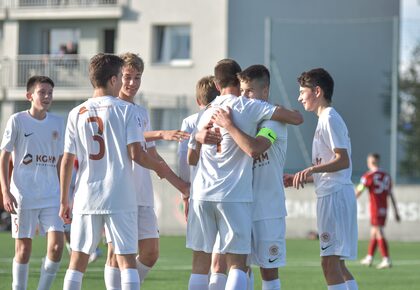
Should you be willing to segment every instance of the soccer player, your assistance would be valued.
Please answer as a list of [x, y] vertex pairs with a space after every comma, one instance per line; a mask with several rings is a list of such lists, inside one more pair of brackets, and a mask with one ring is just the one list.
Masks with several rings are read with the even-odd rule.
[[66, 223], [70, 222], [70, 210], [68, 202], [69, 188], [75, 156], [79, 163], [74, 200], [71, 239], [72, 253], [69, 266], [64, 279], [64, 290], [81, 290], [83, 274], [86, 270], [89, 256], [95, 249], [100, 239], [103, 226], [107, 229], [114, 247], [118, 263], [121, 269], [121, 289], [140, 289], [140, 281], [136, 266], [137, 240], [137, 199], [132, 171], [132, 161], [155, 171], [161, 177], [165, 177], [169, 169], [165, 163], [156, 161], [143, 151], [140, 143], [144, 141], [143, 134], [143, 125], [133, 105], [117, 98], [122, 85], [122, 72], [123, 60], [118, 56], [100, 53], [91, 58], [89, 65], [89, 78], [94, 88], [93, 97], [71, 110], [68, 119], [60, 178], [61, 200], [60, 215]]
[[[63, 223], [59, 216], [59, 171], [61, 159], [63, 154], [64, 124], [63, 119], [48, 112], [52, 102], [54, 84], [52, 80], [45, 76], [33, 76], [28, 79], [26, 97], [31, 103], [31, 109], [13, 114], [9, 119], [6, 127], [1, 145], [1, 153], [0, 157], [1, 169], [0, 175], [4, 209], [11, 214], [12, 224], [12, 236], [15, 240], [15, 253], [12, 272], [13, 280], [12, 289], [19, 290], [27, 288], [28, 272], [32, 246], [32, 241], [38, 224], [41, 235], [47, 234], [47, 255], [43, 260], [38, 288], [42, 290], [50, 288], [59, 268], [63, 249]], [[14, 169], [12, 175], [11, 182], [9, 182], [9, 159], [12, 154]]]
[[320, 239], [320, 254], [322, 258], [322, 267], [329, 290], [348, 290], [359, 289], [352, 275], [345, 265], [345, 260], [355, 259], [357, 254], [357, 206], [351, 176], [352, 172], [351, 157], [351, 145], [347, 128], [342, 118], [331, 105], [334, 86], [334, 80], [327, 71], [321, 68], [317, 68], [302, 73], [298, 80], [300, 87], [298, 101], [302, 103], [305, 110], [315, 113], [318, 117], [318, 122], [313, 141], [312, 150], [312, 161], [313, 165], [293, 175], [285, 175], [285, 182], [288, 187], [291, 183], [297, 190], [307, 182], [314, 182], [317, 199], [317, 222]]
[[[250, 257], [251, 263], [259, 266], [262, 279], [262, 290], [279, 290], [281, 286], [277, 268], [285, 265], [286, 250], [285, 239], [285, 218], [286, 214], [285, 197], [282, 175], [286, 158], [287, 142], [287, 128], [285, 124], [276, 121], [266, 120], [259, 124], [256, 137], [252, 137], [243, 133], [234, 123], [231, 118], [231, 112], [220, 109], [216, 112], [213, 119], [216, 124], [226, 129], [241, 149], [248, 155], [253, 158], [253, 202], [252, 251]], [[237, 74], [240, 81], [241, 94], [246, 97], [268, 102], [270, 79], [269, 69], [262, 65], [253, 65]], [[210, 281], [215, 280], [215, 285], [221, 274], [212, 273]], [[220, 265], [213, 265], [214, 269]], [[249, 282], [252, 283], [252, 277]]]
[[[215, 127], [224, 137], [218, 145], [195, 143], [194, 132], [190, 139], [188, 158], [189, 164], [197, 164], [197, 169], [194, 176], [192, 202], [188, 216], [187, 231], [187, 247], [193, 250], [192, 272], [189, 282], [189, 289], [208, 289], [208, 273], [210, 268], [211, 256], [216, 235], [220, 234], [220, 252], [226, 255], [226, 260], [229, 272], [225, 289], [246, 289], [247, 285], [246, 266], [246, 256], [251, 252], [252, 202], [252, 159], [243, 152], [224, 128]], [[212, 115], [217, 108], [231, 107], [233, 118], [240, 129], [250, 135], [255, 135], [258, 123], [265, 119], [273, 119], [296, 124], [300, 124], [302, 120], [300, 113], [271, 105], [265, 102], [239, 97], [239, 81], [236, 74], [242, 70], [237, 63], [229, 58], [218, 62], [215, 68], [215, 74], [216, 85], [221, 95], [215, 99], [201, 117], [195, 131], [208, 130]]]
[[[137, 197], [138, 209], [137, 213], [138, 239], [138, 244], [139, 254], [136, 259], [137, 267], [141, 284], [146, 276], [158, 259], [159, 253], [159, 233], [156, 215], [154, 211], [154, 200], [151, 176], [149, 170], [136, 164], [133, 164], [134, 178]], [[149, 155], [153, 158], [163, 160], [157, 151], [154, 142], [149, 142], [150, 138], [156, 140], [158, 135], [162, 139], [179, 141], [181, 139], [189, 137], [189, 135], [179, 130], [163, 131], [157, 132], [151, 131], [150, 120], [146, 109], [139, 105], [134, 104], [134, 98], [140, 88], [142, 75], [144, 70], [144, 64], [142, 59], [137, 55], [133, 53], [126, 53], [120, 56], [124, 62], [122, 70], [122, 86], [119, 94], [119, 98], [131, 104], [137, 113], [139, 120], [144, 128], [145, 142], [145, 146]], [[104, 273], [105, 282], [107, 289], [121, 289], [120, 271], [118, 267], [118, 263], [114, 253], [114, 247], [107, 236], [108, 246], [108, 255]], [[180, 190], [185, 198], [188, 198], [189, 192], [189, 183], [182, 180], [171, 171], [166, 177], [176, 188]]]
[[357, 198], [362, 194], [365, 189], [369, 190], [371, 225], [371, 236], [367, 256], [361, 260], [361, 264], [368, 266], [372, 265], [377, 245], [379, 246], [382, 256], [382, 261], [377, 266], [378, 269], [390, 268], [392, 265], [389, 255], [388, 245], [384, 233], [384, 229], [386, 221], [388, 205], [387, 202], [388, 196], [392, 203], [395, 215], [395, 218], [399, 223], [400, 219], [396, 202], [392, 190], [392, 183], [390, 175], [384, 171], [379, 167], [380, 161], [380, 155], [376, 153], [370, 153], [367, 158], [367, 167], [370, 170], [363, 175], [359, 184], [356, 189], [356, 196]]

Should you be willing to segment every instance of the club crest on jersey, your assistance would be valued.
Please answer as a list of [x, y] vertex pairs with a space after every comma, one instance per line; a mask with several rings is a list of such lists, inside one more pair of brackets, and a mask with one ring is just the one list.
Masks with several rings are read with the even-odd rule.
[[26, 165], [30, 164], [33, 160], [33, 156], [29, 153], [25, 155], [23, 159], [22, 163]]
[[52, 139], [54, 140], [58, 140], [59, 134], [59, 132], [55, 130], [52, 132]]
[[330, 240], [330, 234], [327, 232], [325, 232], [321, 234], [320, 237], [321, 241], [325, 243], [329, 242]]
[[270, 245], [269, 252], [270, 256], [277, 256], [279, 253], [279, 247], [276, 245], [272, 245], [271, 247]]

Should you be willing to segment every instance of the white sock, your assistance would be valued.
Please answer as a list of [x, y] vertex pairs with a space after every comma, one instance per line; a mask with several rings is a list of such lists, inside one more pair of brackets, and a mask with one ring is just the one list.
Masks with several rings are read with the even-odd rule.
[[274, 279], [276, 280], [272, 280], [268, 281], [262, 280], [262, 290], [280, 290], [281, 288], [281, 284], [280, 279]]
[[250, 267], [247, 272], [247, 290], [254, 290], [254, 274]]
[[128, 268], [121, 271], [121, 289], [124, 290], [139, 290], [140, 288], [140, 281], [138, 273], [136, 269], [132, 268]]
[[188, 290], [207, 290], [208, 288], [208, 275], [206, 274], [191, 274], [190, 277], [189, 281]]
[[209, 279], [208, 289], [211, 290], [224, 290], [226, 285], [227, 279], [227, 275], [222, 273], [211, 273], [210, 280]]
[[64, 279], [63, 290], [81, 290], [82, 281], [83, 277], [83, 273], [76, 270], [68, 269], [66, 272]]
[[52, 261], [47, 257], [45, 257], [41, 266], [41, 273], [39, 282], [38, 286], [38, 290], [46, 290], [50, 289], [60, 265], [60, 262], [56, 262]]
[[151, 269], [151, 267], [149, 267], [143, 264], [138, 260], [136, 258], [136, 264], [139, 277], [140, 281], [140, 283], [143, 283], [145, 278]]
[[229, 272], [227, 281], [226, 286], [226, 290], [233, 290], [246, 289], [247, 287], [247, 274], [243, 271], [239, 269], [231, 269]]
[[12, 289], [15, 290], [25, 290], [27, 287], [29, 265], [29, 263], [25, 264], [21, 264], [17, 262], [13, 258], [12, 271], [12, 278], [13, 276]]
[[121, 288], [121, 276], [120, 269], [106, 265], [105, 264], [104, 273], [104, 277], [105, 285], [107, 290], [120, 290]]
[[346, 283], [340, 283], [342, 284], [328, 285], [328, 290], [347, 290], [347, 288]]
[[352, 279], [354, 280], [349, 280], [345, 281], [347, 288], [347, 290], [358, 290], [358, 285], [356, 281], [357, 280]]

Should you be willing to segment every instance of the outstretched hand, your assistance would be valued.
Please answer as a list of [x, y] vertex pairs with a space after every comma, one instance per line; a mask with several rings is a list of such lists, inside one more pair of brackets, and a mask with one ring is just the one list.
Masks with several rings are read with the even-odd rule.
[[283, 177], [283, 183], [285, 188], [293, 186], [293, 184], [294, 174], [284, 174]]
[[186, 132], [179, 130], [166, 130], [162, 132], [162, 138], [163, 140], [172, 141], [176, 141], [180, 142], [184, 140], [188, 140], [190, 136], [190, 134]]
[[309, 177], [311, 177], [313, 172], [313, 167], [309, 167], [297, 173], [294, 175], [293, 182], [293, 188], [294, 186], [297, 190], [300, 187], [304, 188], [304, 184], [305, 184], [309, 181]]

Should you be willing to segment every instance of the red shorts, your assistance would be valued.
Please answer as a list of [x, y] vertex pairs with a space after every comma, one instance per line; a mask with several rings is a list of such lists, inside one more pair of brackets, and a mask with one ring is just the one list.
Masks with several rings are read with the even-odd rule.
[[386, 216], [371, 216], [371, 225], [376, 226], [385, 226], [386, 220]]

